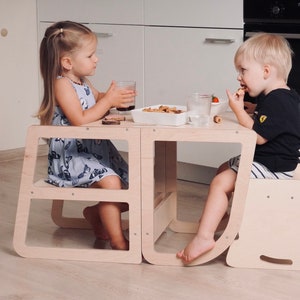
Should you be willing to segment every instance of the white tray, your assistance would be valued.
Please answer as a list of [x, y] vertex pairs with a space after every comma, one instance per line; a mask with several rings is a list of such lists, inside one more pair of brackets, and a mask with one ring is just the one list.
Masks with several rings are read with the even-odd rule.
[[[137, 109], [135, 109], [131, 111], [132, 117], [134, 122], [139, 123], [147, 124], [160, 125], [174, 126], [178, 126], [186, 124], [187, 118], [186, 110], [186, 106], [175, 105], [165, 104], [160, 104], [158, 105], [148, 106], [143, 108]], [[147, 112], [142, 110], [145, 108], [157, 108], [161, 105], [164, 105], [170, 107], [176, 107], [176, 109], [184, 111], [181, 113], [177, 114], [158, 112]]]

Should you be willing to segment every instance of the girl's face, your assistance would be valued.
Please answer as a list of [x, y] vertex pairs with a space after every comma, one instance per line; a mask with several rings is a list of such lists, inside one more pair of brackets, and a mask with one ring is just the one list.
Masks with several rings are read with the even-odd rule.
[[96, 66], [97, 66], [98, 58], [96, 55], [97, 44], [97, 40], [96, 38], [92, 36], [93, 37], [88, 37], [84, 39], [81, 41], [82, 45], [79, 49], [72, 53], [70, 58], [71, 60], [72, 68], [70, 72], [75, 76], [79, 78], [86, 76], [90, 76], [95, 74]]
[[238, 76], [237, 79], [240, 83], [241, 86], [244, 87], [251, 97], [255, 97], [264, 92], [265, 88], [265, 69], [263, 65], [257, 62], [253, 59], [245, 59], [244, 57], [240, 57], [236, 65], [237, 65]]

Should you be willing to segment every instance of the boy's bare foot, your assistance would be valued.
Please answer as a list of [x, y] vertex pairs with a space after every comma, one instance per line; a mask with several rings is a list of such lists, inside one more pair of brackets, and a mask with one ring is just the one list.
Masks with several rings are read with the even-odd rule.
[[83, 210], [83, 215], [86, 220], [90, 223], [93, 229], [95, 236], [99, 239], [105, 240], [109, 240], [109, 237], [103, 225], [99, 216], [98, 207], [97, 205], [93, 206], [87, 207]]
[[186, 264], [190, 263], [197, 258], [210, 250], [214, 247], [215, 243], [214, 239], [209, 240], [201, 238], [196, 235], [190, 243], [182, 250], [178, 252], [176, 256], [180, 259]]

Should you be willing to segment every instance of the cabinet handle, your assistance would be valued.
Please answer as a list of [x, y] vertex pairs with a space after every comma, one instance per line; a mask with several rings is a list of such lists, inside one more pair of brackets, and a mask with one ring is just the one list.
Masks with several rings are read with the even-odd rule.
[[113, 36], [113, 34], [111, 33], [99, 32], [95, 32], [96, 35], [100, 38], [108, 38]]
[[216, 44], [230, 44], [235, 42], [235, 39], [218, 38], [205, 38], [205, 42], [207, 43]]

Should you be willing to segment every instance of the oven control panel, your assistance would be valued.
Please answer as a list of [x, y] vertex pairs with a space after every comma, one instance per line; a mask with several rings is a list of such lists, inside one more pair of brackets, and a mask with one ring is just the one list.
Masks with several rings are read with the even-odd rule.
[[244, 11], [244, 22], [271, 22], [300, 23], [300, 0], [263, 0], [265, 1], [259, 0], [244, 0], [243, 13]]

